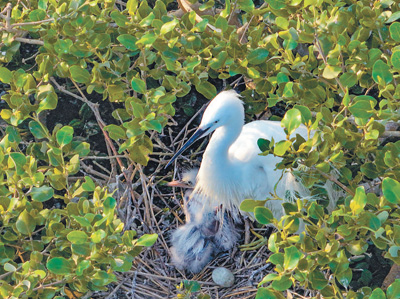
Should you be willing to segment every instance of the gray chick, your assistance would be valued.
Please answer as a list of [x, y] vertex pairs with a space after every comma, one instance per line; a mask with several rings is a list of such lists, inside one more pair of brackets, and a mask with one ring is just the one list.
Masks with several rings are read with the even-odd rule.
[[239, 233], [232, 219], [219, 208], [210, 207], [206, 198], [199, 194], [192, 193], [195, 182], [198, 169], [191, 169], [183, 173], [181, 182], [174, 181], [168, 184], [171, 186], [177, 186], [187, 188], [184, 197], [184, 204], [183, 208], [185, 215], [185, 224], [172, 232], [171, 241], [172, 245], [171, 250], [171, 259], [173, 264], [179, 269], [184, 270], [188, 270], [193, 273], [198, 273], [219, 253], [223, 251], [227, 251], [234, 247], [239, 238]]

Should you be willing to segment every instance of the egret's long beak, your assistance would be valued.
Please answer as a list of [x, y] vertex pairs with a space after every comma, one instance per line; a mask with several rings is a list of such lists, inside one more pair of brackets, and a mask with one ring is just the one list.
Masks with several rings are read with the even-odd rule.
[[207, 135], [209, 132], [210, 127], [205, 127], [207, 128], [198, 128], [188, 141], [184, 144], [180, 150], [174, 154], [174, 155], [165, 167], [166, 168], [173, 163], [174, 160], [184, 151], [193, 143], [197, 140]]

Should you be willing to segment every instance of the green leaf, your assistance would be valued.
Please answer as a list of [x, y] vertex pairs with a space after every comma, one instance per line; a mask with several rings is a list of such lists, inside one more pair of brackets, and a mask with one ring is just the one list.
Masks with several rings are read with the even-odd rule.
[[374, 111], [372, 105], [373, 102], [370, 101], [369, 98], [373, 98], [369, 96], [357, 96], [359, 97], [355, 97], [350, 107], [349, 106], [349, 111], [356, 117], [363, 118], [367, 118], [371, 117], [374, 113]]
[[353, 276], [351, 267], [346, 269], [346, 270], [336, 275], [337, 280], [346, 288], [348, 288], [349, 287]]
[[54, 88], [49, 84], [45, 84], [47, 85], [41, 85], [38, 89], [38, 93], [37, 97], [38, 101], [40, 101], [39, 105], [39, 109], [37, 110], [37, 114], [38, 113], [44, 110], [52, 110], [56, 108], [57, 107], [58, 99], [57, 95], [54, 90]]
[[301, 122], [306, 125], [310, 124], [310, 123], [312, 119], [312, 114], [309, 108], [305, 106], [299, 105], [295, 105], [294, 108], [300, 111], [301, 115]]
[[176, 19], [174, 19], [171, 21], [163, 24], [160, 30], [160, 34], [163, 35], [167, 34], [167, 33], [172, 31], [179, 23], [180, 22]]
[[82, 188], [86, 191], [90, 192], [94, 191], [96, 186], [95, 185], [93, 181], [89, 176], [85, 176], [85, 183], [82, 184]]
[[[90, 44], [93, 48], [98, 49], [104, 49], [110, 46], [111, 42], [111, 38], [109, 34], [105, 33], [97, 33], [95, 34], [94, 34], [92, 39], [90, 39]], [[85, 82], [80, 82], [83, 83]]]
[[302, 121], [301, 112], [297, 109], [293, 108], [286, 112], [285, 116], [284, 117], [281, 122], [282, 126], [284, 126], [286, 128], [288, 136], [289, 135], [290, 135], [300, 126]]
[[18, 217], [17, 221], [16, 222], [16, 227], [19, 233], [26, 235], [31, 235], [35, 229], [36, 228], [36, 224], [35, 219], [26, 211], [28, 210], [24, 210]]
[[260, 138], [260, 139], [257, 140], [257, 144], [261, 152], [264, 152], [269, 151], [270, 147], [270, 141], [265, 139]]
[[285, 0], [269, 0], [265, 1], [271, 6], [271, 8], [278, 10], [279, 10], [286, 7], [286, 5]]
[[291, 270], [297, 267], [298, 264], [301, 257], [302, 257], [302, 253], [294, 246], [293, 245], [284, 249], [284, 268], [287, 270]]
[[44, 202], [50, 199], [54, 196], [54, 189], [50, 187], [46, 186], [43, 186], [39, 187], [33, 187], [31, 192], [30, 194], [33, 200], [39, 202]]
[[250, 199], [245, 199], [245, 200], [241, 202], [240, 206], [240, 210], [246, 212], [252, 213], [254, 212], [254, 208], [258, 207], [263, 206], [265, 205], [265, 201], [262, 201]]
[[292, 143], [290, 141], [286, 140], [284, 141], [280, 141], [276, 143], [275, 142], [274, 150], [274, 154], [278, 156], [283, 156], [290, 147]]
[[285, 85], [282, 95], [284, 97], [289, 98], [294, 96], [293, 87], [293, 82], [289, 82]]
[[400, 42], [400, 24], [399, 22], [395, 22], [390, 25], [389, 30], [391, 38], [397, 42]]
[[140, 246], [150, 247], [151, 246], [157, 241], [158, 235], [156, 234], [146, 234], [142, 236], [137, 240], [137, 245]]
[[92, 232], [91, 238], [94, 243], [100, 243], [106, 236], [107, 235], [105, 231], [101, 229], [96, 230], [93, 234]]
[[57, 141], [60, 146], [62, 147], [68, 144], [72, 141], [74, 130], [71, 126], [64, 126], [59, 130], [57, 131], [56, 136]]
[[[23, 154], [14, 152], [12, 153], [10, 153], [10, 159], [11, 161], [14, 165], [16, 170], [16, 173], [19, 175], [23, 175], [25, 172], [24, 167], [27, 161], [26, 157]], [[9, 167], [12, 167], [10, 164]]]
[[134, 36], [127, 34], [123, 34], [119, 36], [118, 35], [117, 39], [119, 42], [129, 50], [134, 51], [138, 49], [137, 45], [136, 44], [137, 40]]
[[309, 279], [311, 283], [313, 288], [317, 290], [321, 290], [327, 285], [327, 281], [322, 273], [317, 270], [313, 270], [309, 275]]
[[393, 179], [388, 177], [385, 177], [382, 183], [382, 190], [383, 194], [387, 200], [391, 203], [396, 204], [400, 204], [400, 183]]
[[395, 69], [400, 70], [400, 51], [397, 51], [393, 52], [393, 53], [391, 57], [391, 62], [394, 68], [397, 68]]
[[267, 208], [263, 206], [259, 206], [254, 208], [254, 215], [256, 219], [260, 224], [264, 224], [264, 225], [268, 224], [272, 222], [274, 217], [273, 216], [272, 212]]
[[400, 18], [400, 11], [396, 11], [398, 12], [395, 12], [390, 16], [386, 22], [387, 23], [391, 23], [395, 21]]
[[281, 291], [281, 292], [286, 290], [292, 286], [292, 280], [287, 276], [282, 276], [281, 278], [273, 281], [271, 285], [273, 289], [278, 290], [276, 291]]
[[390, 255], [395, 258], [399, 256], [398, 253], [399, 249], [400, 251], [400, 246], [391, 246], [388, 251], [389, 251]]
[[363, 186], [361, 186], [357, 188], [356, 191], [354, 198], [352, 199], [350, 203], [350, 207], [353, 213], [353, 215], [356, 215], [362, 212], [367, 202], [367, 197]]
[[385, 294], [381, 288], [376, 288], [371, 294], [369, 297], [369, 299], [386, 299], [386, 295]]
[[41, 125], [36, 121], [30, 121], [29, 124], [29, 128], [34, 137], [38, 139], [46, 138], [47, 136], [47, 132], [45, 132]]
[[132, 80], [131, 84], [134, 91], [139, 92], [137, 93], [145, 94], [147, 90], [146, 88], [146, 84], [143, 80], [134, 77]]
[[262, 63], [265, 62], [269, 54], [269, 51], [265, 49], [261, 48], [256, 48], [258, 49], [253, 50], [248, 54], [247, 59], [249, 63], [250, 64], [257, 65]]
[[277, 17], [275, 20], [276, 24], [281, 28], [287, 30], [289, 26], [289, 22], [287, 18], [281, 17]]
[[86, 260], [82, 260], [78, 265], [76, 270], [76, 274], [79, 276], [83, 275], [83, 271], [88, 268], [90, 267], [91, 263], [90, 261]]
[[324, 70], [322, 76], [327, 79], [332, 79], [337, 78], [339, 74], [342, 70], [341, 67], [337, 66], [326, 65]]
[[151, 46], [156, 41], [157, 37], [154, 33], [149, 33], [144, 35], [136, 42], [137, 46], [139, 44], [143, 44], [145, 46]]
[[80, 83], [88, 83], [90, 80], [90, 75], [89, 71], [77, 65], [74, 65], [70, 67], [70, 71], [72, 79], [77, 82]]
[[66, 259], [62, 257], [56, 257], [49, 260], [48, 261], [46, 267], [47, 265], [48, 270], [58, 275], [64, 275], [73, 274], [73, 270], [72, 263]]
[[9, 263], [5, 263], [4, 266], [4, 270], [7, 272], [16, 272], [17, 268], [13, 265]]
[[207, 99], [211, 99], [215, 97], [217, 95], [217, 91], [215, 86], [207, 81], [201, 81], [199, 84], [195, 85], [197, 91], [207, 98]]
[[258, 287], [257, 292], [255, 299], [277, 299], [278, 297], [274, 295], [274, 294], [270, 289], [266, 288], [259, 288]]
[[239, 6], [240, 9], [244, 11], [249, 13], [253, 11], [254, 9], [254, 4], [253, 0], [238, 0], [237, 2]]
[[389, 299], [399, 299], [400, 289], [400, 280], [398, 279], [396, 279], [387, 289], [387, 293], [386, 291], [387, 297]]
[[125, 139], [126, 137], [125, 130], [123, 129], [119, 126], [112, 124], [104, 127], [104, 130], [108, 132], [110, 137], [114, 140]]
[[78, 244], [76, 245], [84, 244], [87, 242], [88, 238], [87, 234], [85, 232], [81, 231], [70, 231], [72, 232], [68, 233], [67, 238], [72, 244]]
[[372, 76], [375, 82], [379, 84], [383, 84], [382, 83], [386, 84], [390, 83], [393, 79], [393, 75], [390, 71], [390, 67], [384, 62], [381, 60], [379, 60], [375, 62], [373, 67]]
[[357, 82], [357, 75], [354, 73], [350, 72], [346, 72], [340, 76], [340, 81], [342, 85], [349, 88], [354, 86]]
[[6, 68], [4, 67], [0, 67], [0, 81], [7, 84], [11, 83], [12, 77], [12, 72]]

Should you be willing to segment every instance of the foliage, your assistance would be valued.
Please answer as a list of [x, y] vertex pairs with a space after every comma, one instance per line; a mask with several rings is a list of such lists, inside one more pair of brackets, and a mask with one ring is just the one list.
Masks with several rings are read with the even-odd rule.
[[[296, 284], [316, 291], [327, 297], [340, 296], [349, 287], [353, 274], [348, 259], [365, 253], [371, 245], [386, 251], [386, 258], [399, 263], [399, 219], [400, 141], [396, 141], [396, 133], [386, 131], [385, 124], [399, 120], [400, 90], [397, 83], [400, 66], [400, 9], [395, 1], [268, 0], [260, 6], [249, 0], [225, 2], [224, 8], [210, 0], [189, 10], [191, 3], [179, 0], [181, 15], [172, 10], [177, 7], [168, 0], [146, 1], [51, 1], [1, 1], [2, 19], [2, 42], [0, 46], [0, 80], [8, 92], [1, 97], [7, 104], [0, 117], [9, 124], [0, 143], [0, 158], [2, 177], [0, 192], [2, 230], [0, 247], [7, 258], [2, 259], [2, 292], [13, 292], [17, 295], [47, 297], [37, 292], [58, 292], [57, 282], [74, 290], [99, 289], [114, 279], [112, 270], [126, 270], [141, 246], [133, 241], [134, 233], [126, 231], [121, 238], [122, 227], [115, 217], [115, 202], [105, 189], [98, 188], [90, 178], [71, 184], [68, 178], [80, 171], [80, 160], [90, 152], [90, 145], [76, 136], [77, 124], [58, 125], [50, 131], [42, 117], [56, 108], [63, 94], [74, 97], [90, 108], [114, 155], [125, 154], [125, 161], [118, 161], [121, 171], [128, 165], [147, 165], [153, 146], [154, 131], [159, 133], [175, 113], [172, 103], [188, 94], [192, 88], [210, 100], [224, 84], [243, 77], [247, 88], [242, 93], [248, 113], [260, 113], [266, 108], [288, 110], [281, 122], [289, 134], [302, 123], [315, 133], [307, 142], [300, 137], [279, 141], [258, 141], [263, 153], [284, 157], [279, 169], [301, 166], [308, 169], [302, 176], [304, 183], [316, 193], [321, 192], [317, 185], [331, 179], [349, 195], [340, 202], [336, 210], [329, 212], [323, 202], [286, 204], [287, 216], [278, 224], [267, 209], [247, 203], [246, 209], [253, 210], [259, 223], [275, 222], [279, 230], [269, 239], [269, 249], [274, 253], [270, 259], [277, 273], [268, 275], [261, 283], [257, 297], [273, 296], [281, 298], [281, 292]], [[108, 124], [102, 120], [96, 100], [99, 97], [116, 105]], [[347, 291], [347, 298], [381, 298], [381, 291], [363, 288], [357, 291]], [[33, 65], [19, 63], [25, 45], [37, 46]], [[291, 236], [299, 224], [299, 217], [308, 223], [307, 235]], [[46, 204], [61, 198], [65, 206], [51, 209]], [[384, 296], [391, 298], [399, 286], [396, 281]], [[377, 188], [365, 191], [366, 182], [375, 184]], [[155, 238], [150, 236], [144, 244], [151, 245]], [[39, 290], [40, 285], [50, 286]]]

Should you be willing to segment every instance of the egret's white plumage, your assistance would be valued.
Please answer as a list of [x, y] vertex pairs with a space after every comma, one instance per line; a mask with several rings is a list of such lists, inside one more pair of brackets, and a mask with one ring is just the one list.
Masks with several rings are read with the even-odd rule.
[[[295, 177], [290, 171], [285, 171], [281, 180], [282, 170], [276, 170], [276, 164], [280, 162], [282, 158], [271, 155], [259, 156], [261, 152], [256, 142], [260, 138], [278, 141], [287, 139], [280, 122], [270, 121], [254, 121], [244, 125], [244, 109], [243, 104], [236, 92], [232, 90], [219, 93], [210, 103], [205, 111], [198, 129], [183, 147], [175, 154], [170, 163], [195, 140], [214, 132], [204, 153], [194, 189], [194, 194], [202, 194], [207, 200], [211, 201], [211, 207], [221, 204], [228, 209], [237, 209], [243, 200], [249, 198], [257, 200], [265, 200], [274, 190], [276, 183], [276, 194], [285, 200], [291, 201], [297, 197], [309, 197], [310, 193]], [[269, 200], [266, 205], [273, 213], [275, 218], [279, 219], [285, 214], [280, 200]], [[294, 132], [300, 134], [303, 138], [307, 138], [307, 129], [303, 125]]]

